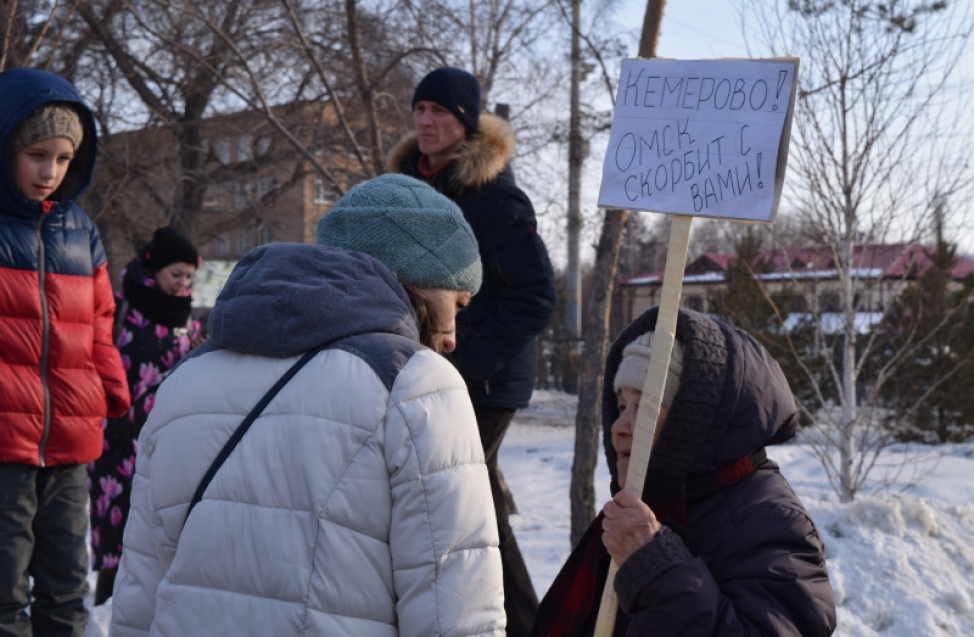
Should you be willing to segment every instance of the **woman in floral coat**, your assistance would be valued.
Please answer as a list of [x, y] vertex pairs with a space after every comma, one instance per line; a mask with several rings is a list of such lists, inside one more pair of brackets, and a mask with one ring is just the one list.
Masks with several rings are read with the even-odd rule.
[[122, 547], [123, 530], [128, 516], [139, 434], [153, 406], [157, 389], [167, 374], [200, 340], [200, 323], [191, 318], [191, 291], [192, 277], [199, 265], [198, 253], [191, 243], [171, 228], [162, 228], [155, 231], [153, 239], [126, 267], [122, 274], [122, 293], [118, 295], [114, 338], [127, 375], [133, 405], [125, 416], [105, 420], [104, 450], [100, 458], [89, 464], [91, 533], [93, 569], [99, 571], [95, 593], [95, 605], [103, 604], [111, 595]]

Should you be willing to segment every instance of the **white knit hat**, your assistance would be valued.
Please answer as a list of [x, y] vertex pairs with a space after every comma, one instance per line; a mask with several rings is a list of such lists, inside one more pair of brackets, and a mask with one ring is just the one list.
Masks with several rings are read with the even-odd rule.
[[[617, 370], [614, 380], [614, 389], [617, 393], [622, 386], [642, 392], [648, 370], [653, 343], [655, 336], [655, 331], [650, 331], [643, 334], [624, 348], [622, 360]], [[674, 339], [669, 365], [666, 384], [662, 399], [662, 405], [669, 408], [672, 404], [678, 389], [683, 367], [683, 349], [681, 344], [678, 340]]]

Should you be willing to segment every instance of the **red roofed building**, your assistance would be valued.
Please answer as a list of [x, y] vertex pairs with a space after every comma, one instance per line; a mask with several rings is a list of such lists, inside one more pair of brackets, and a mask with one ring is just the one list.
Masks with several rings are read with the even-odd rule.
[[[813, 311], [820, 315], [839, 312], [841, 308], [841, 285], [835, 265], [837, 255], [828, 247], [792, 248], [762, 251], [756, 258], [754, 264], [755, 275], [772, 295], [789, 286], [803, 292], [793, 298], [789, 313], [804, 314]], [[880, 320], [883, 311], [907, 284], [934, 266], [934, 249], [915, 243], [899, 244], [860, 245], [854, 248], [852, 274], [855, 288], [857, 312], [862, 315], [864, 329]], [[710, 299], [726, 285], [726, 272], [737, 259], [737, 255], [730, 253], [704, 253], [685, 267], [681, 305], [702, 312], [710, 311]], [[663, 273], [659, 271], [625, 279], [618, 283], [617, 306], [620, 326], [626, 324], [648, 308], [659, 304]], [[974, 258], [958, 256], [951, 271], [951, 279], [958, 288], [964, 279], [974, 274]]]

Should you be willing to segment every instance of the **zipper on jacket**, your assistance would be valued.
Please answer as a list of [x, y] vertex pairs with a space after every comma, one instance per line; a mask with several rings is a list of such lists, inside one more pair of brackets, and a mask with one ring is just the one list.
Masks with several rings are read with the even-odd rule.
[[50, 329], [49, 320], [49, 309], [46, 297], [45, 286], [45, 262], [46, 258], [43, 240], [43, 226], [49, 207], [44, 207], [44, 213], [39, 217], [36, 230], [36, 237], [38, 241], [38, 273], [40, 300], [42, 315], [42, 345], [40, 363], [40, 378], [42, 386], [44, 399], [44, 427], [41, 441], [39, 447], [39, 467], [46, 467], [45, 453], [51, 427], [50, 400], [50, 392], [47, 375], [47, 366], [48, 362]]
[[489, 380], [485, 380], [484, 383], [484, 387], [485, 393], [488, 397], [490, 394], [490, 389]]

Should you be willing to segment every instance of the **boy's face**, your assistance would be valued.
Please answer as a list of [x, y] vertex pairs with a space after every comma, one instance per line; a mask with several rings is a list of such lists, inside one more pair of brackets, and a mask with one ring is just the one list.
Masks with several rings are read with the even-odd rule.
[[44, 201], [60, 186], [66, 174], [71, 161], [74, 157], [74, 149], [70, 140], [63, 137], [55, 137], [37, 142], [17, 152], [14, 161], [14, 178], [15, 184], [23, 195], [31, 201]]

